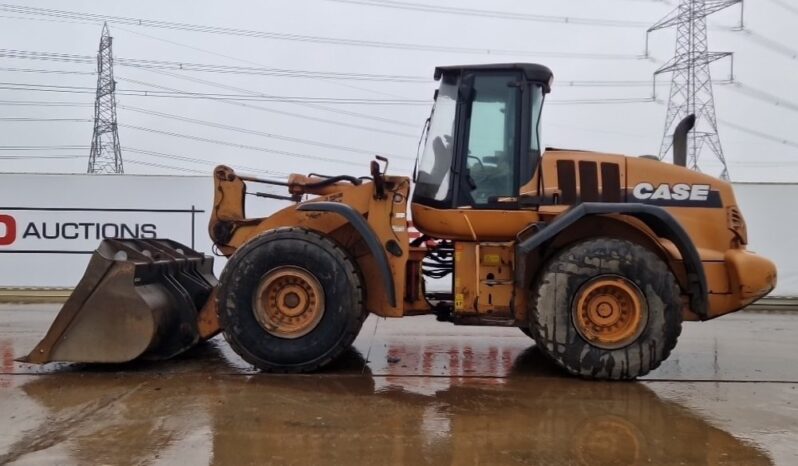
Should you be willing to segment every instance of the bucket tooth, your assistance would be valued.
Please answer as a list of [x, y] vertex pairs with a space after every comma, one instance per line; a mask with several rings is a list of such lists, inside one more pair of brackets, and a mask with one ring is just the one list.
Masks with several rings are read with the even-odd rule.
[[33, 363], [57, 361], [96, 363], [120, 363], [140, 359], [165, 359], [173, 357], [196, 345], [201, 339], [197, 324], [199, 310], [205, 306], [217, 283], [213, 270], [213, 259], [172, 240], [160, 239], [105, 239], [95, 251], [81, 280], [56, 317], [45, 337], [23, 361]]

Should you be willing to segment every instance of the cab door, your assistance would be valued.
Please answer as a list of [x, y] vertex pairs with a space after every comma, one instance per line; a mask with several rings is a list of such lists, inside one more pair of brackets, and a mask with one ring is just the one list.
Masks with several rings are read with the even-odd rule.
[[[425, 157], [422, 161], [412, 207], [413, 220], [418, 229], [432, 237], [471, 241], [512, 241], [519, 231], [538, 220], [538, 213], [531, 209], [521, 209], [518, 198], [519, 186], [526, 184], [532, 178], [539, 156], [537, 144], [537, 124], [542, 96], [539, 85], [525, 81], [521, 72], [473, 71], [464, 73], [462, 77], [439, 94], [430, 131], [433, 138]], [[455, 116], [448, 126], [441, 124], [440, 111], [452, 107], [454, 93], [457, 99]], [[451, 161], [450, 169], [435, 170], [446, 165], [440, 160]], [[538, 111], [533, 119], [533, 100]], [[445, 127], [449, 133], [441, 132], [438, 126]]]
[[480, 73], [465, 76], [461, 88], [467, 99], [460, 120], [461, 136], [453, 171], [459, 181], [454, 190], [455, 207], [468, 207], [479, 209], [507, 208], [503, 199], [517, 197], [519, 182], [518, 152], [520, 143], [522, 86], [519, 73]]
[[519, 187], [531, 178], [534, 160], [523, 160], [529, 156], [530, 136], [524, 125], [529, 123], [528, 88], [519, 73], [476, 73], [464, 76], [461, 91], [465, 98], [457, 123], [458, 138], [454, 150], [454, 173], [453, 210], [439, 212], [450, 226], [465, 224], [466, 229], [455, 243], [453, 290], [455, 322], [466, 323], [472, 318], [502, 320], [512, 319], [515, 292], [514, 271], [514, 239], [516, 234], [538, 219], [536, 211], [521, 209], [518, 199]]

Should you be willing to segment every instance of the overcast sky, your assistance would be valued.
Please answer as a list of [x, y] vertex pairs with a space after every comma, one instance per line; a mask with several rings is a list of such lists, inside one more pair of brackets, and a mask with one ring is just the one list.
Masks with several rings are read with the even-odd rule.
[[[675, 3], [655, 0], [465, 1], [416, 2], [424, 4], [574, 18], [623, 21], [619, 26], [558, 23], [417, 11], [369, 5], [373, 0], [347, 2], [326, 0], [260, 1], [28, 1], [17, 5], [280, 34], [279, 38], [218, 34], [124, 24], [109, 19], [116, 58], [343, 73], [397, 75], [430, 79], [426, 82], [388, 82], [182, 71], [167, 71], [116, 65], [117, 90], [177, 90], [191, 92], [373, 100], [365, 104], [209, 100], [118, 95], [120, 134], [126, 173], [186, 174], [210, 171], [216, 162], [277, 172], [365, 173], [371, 152], [391, 156], [392, 173], [410, 173], [419, 135], [430, 107], [414, 101], [431, 99], [435, 84], [431, 77], [435, 65], [523, 61], [544, 63], [555, 71], [555, 84], [542, 117], [545, 145], [639, 155], [659, 152], [669, 87], [658, 85], [657, 102], [642, 102], [652, 95], [651, 74], [674, 53], [675, 29], [659, 31], [651, 35], [651, 58], [643, 58], [646, 28], [675, 8]], [[733, 181], [795, 181], [798, 177], [798, 33], [798, 5], [791, 0], [746, 0], [744, 32], [729, 31], [739, 20], [739, 5], [710, 17], [710, 49], [734, 52], [735, 85], [716, 84], [714, 88], [722, 143]], [[0, 89], [0, 146], [44, 146], [47, 150], [0, 150], [0, 172], [85, 172], [90, 144], [93, 94], [79, 90], [67, 93]], [[0, 11], [0, 49], [95, 56], [103, 24], [92, 19], [77, 20]], [[93, 64], [0, 57], [0, 83], [91, 87], [97, 84]], [[285, 39], [285, 34], [351, 40], [357, 43], [335, 44]], [[631, 81], [636, 85], [582, 87], [568, 86], [569, 81]], [[727, 59], [711, 66], [714, 80], [728, 79], [730, 64]], [[572, 100], [633, 99], [641, 102], [619, 104], [573, 104]], [[8, 101], [77, 103], [83, 106], [8, 105]], [[711, 152], [704, 151], [701, 164], [706, 172], [719, 172]], [[367, 46], [361, 41], [420, 45], [415, 49]], [[82, 121], [11, 121], [7, 118], [66, 119]], [[374, 100], [410, 100], [402, 105], [377, 104]], [[162, 114], [201, 120], [206, 125], [169, 118]], [[206, 123], [241, 128], [244, 132], [210, 126]], [[73, 149], [52, 150], [52, 146], [81, 146]]]

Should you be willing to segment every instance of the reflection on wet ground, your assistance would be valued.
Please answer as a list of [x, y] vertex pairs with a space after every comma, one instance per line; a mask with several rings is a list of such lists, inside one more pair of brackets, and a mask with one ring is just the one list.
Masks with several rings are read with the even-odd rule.
[[792, 361], [798, 347], [798, 315], [742, 314], [708, 324], [688, 326], [672, 360], [649, 377], [653, 380], [635, 383], [588, 382], [562, 376], [518, 329], [461, 328], [422, 318], [392, 321], [368, 320], [353, 350], [322, 374], [298, 376], [263, 375], [251, 370], [218, 338], [173, 361], [106, 367], [67, 365], [28, 366], [12, 361], [34, 345], [53, 317], [51, 308], [0, 308], [0, 464], [572, 464], [576, 465], [701, 464], [798, 464], [798, 369]]

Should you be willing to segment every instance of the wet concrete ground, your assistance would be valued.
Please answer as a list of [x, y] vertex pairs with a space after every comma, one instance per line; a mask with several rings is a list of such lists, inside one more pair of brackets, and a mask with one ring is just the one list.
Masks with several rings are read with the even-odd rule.
[[740, 313], [706, 323], [686, 323], [679, 345], [669, 360], [639, 383], [586, 382], [565, 376], [545, 360], [531, 341], [517, 329], [457, 327], [425, 317], [390, 320], [368, 319], [353, 350], [333, 367], [318, 375], [282, 376], [258, 374], [237, 357], [219, 337], [176, 360], [109, 367], [51, 364], [42, 368], [13, 362], [32, 348], [50, 324], [58, 305], [0, 305], [0, 464], [434, 464], [653, 465], [676, 464], [737, 465], [798, 464], [798, 313]]

